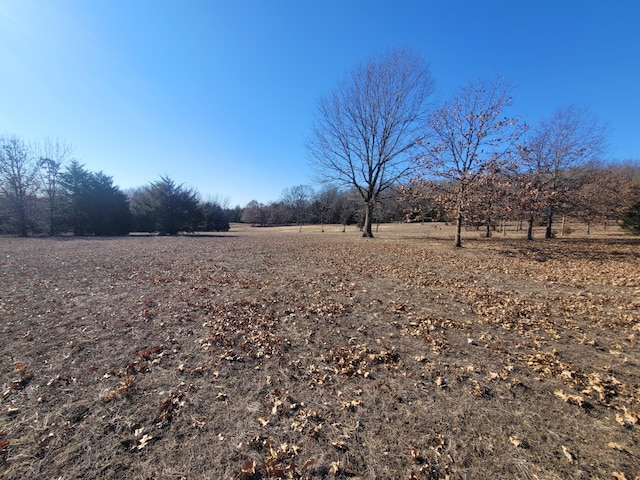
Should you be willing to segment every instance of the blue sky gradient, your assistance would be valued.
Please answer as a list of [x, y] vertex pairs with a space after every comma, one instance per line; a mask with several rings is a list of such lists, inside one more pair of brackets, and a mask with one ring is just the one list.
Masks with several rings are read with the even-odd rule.
[[104, 171], [123, 189], [144, 185], [164, 175], [199, 191], [204, 199], [212, 195], [241, 207], [253, 199], [266, 203], [278, 199], [283, 189], [294, 185], [315, 183], [303, 143], [309, 137], [319, 95], [329, 93], [348, 69], [389, 48], [408, 47], [422, 54], [430, 65], [440, 99], [445, 99], [470, 80], [501, 75], [514, 81], [514, 104], [508, 115], [521, 115], [531, 125], [550, 116], [555, 110], [572, 104], [587, 108], [610, 128], [608, 160], [640, 159], [640, 28], [640, 1], [551, 0], [415, 1], [367, 0], [0, 0], [0, 135], [15, 134], [30, 142], [56, 138], [74, 144], [76, 157], [91, 171]]

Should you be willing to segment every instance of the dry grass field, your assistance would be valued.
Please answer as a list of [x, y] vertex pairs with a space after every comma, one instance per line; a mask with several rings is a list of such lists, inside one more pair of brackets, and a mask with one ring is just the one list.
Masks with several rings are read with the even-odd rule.
[[477, 232], [465, 232], [464, 249], [454, 249], [451, 228], [437, 225], [382, 225], [375, 239], [362, 239], [352, 226], [345, 234], [340, 227], [272, 228], [234, 227], [226, 234], [171, 237], [83, 238], [0, 238], [0, 477], [7, 479], [309, 479], [332, 478], [369, 479], [640, 479], [640, 240], [613, 230], [583, 235], [578, 231], [565, 238], [528, 242], [514, 232], [484, 240]]

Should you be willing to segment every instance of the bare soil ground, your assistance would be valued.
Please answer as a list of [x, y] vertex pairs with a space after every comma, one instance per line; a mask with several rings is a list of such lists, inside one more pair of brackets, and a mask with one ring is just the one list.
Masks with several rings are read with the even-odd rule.
[[475, 232], [465, 232], [465, 249], [452, 249], [452, 231], [437, 225], [382, 225], [376, 239], [363, 240], [355, 230], [332, 226], [321, 234], [318, 227], [254, 229], [234, 225], [231, 232], [213, 236], [25, 239], [0, 237], [0, 477], [7, 479], [129, 478], [134, 479], [255, 479], [266, 478], [495, 479], [640, 478], [640, 241], [612, 231], [596, 235], [527, 242], [513, 233], [484, 240]]

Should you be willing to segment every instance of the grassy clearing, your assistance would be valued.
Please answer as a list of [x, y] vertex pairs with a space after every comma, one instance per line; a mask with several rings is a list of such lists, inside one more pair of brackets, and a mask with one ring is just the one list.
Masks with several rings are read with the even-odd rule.
[[382, 225], [375, 240], [362, 240], [354, 229], [305, 227], [255, 229], [235, 226], [225, 235], [184, 237], [134, 237], [115, 239], [0, 239], [0, 343], [1, 347], [0, 474], [3, 478], [402, 478], [634, 478], [640, 475], [640, 368], [640, 242], [613, 231], [529, 243], [511, 233], [489, 239], [468, 231], [464, 249], [453, 249], [451, 231], [436, 225]]

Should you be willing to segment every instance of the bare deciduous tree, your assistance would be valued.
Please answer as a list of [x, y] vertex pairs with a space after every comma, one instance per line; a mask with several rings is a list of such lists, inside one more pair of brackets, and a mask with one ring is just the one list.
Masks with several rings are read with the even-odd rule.
[[576, 180], [580, 178], [580, 174], [589, 163], [597, 159], [605, 147], [606, 129], [585, 109], [569, 106], [558, 110], [546, 121], [540, 123], [527, 143], [526, 153], [524, 160], [532, 174], [537, 177], [536, 188], [539, 194], [543, 194], [545, 214], [547, 221], [545, 237], [550, 239], [553, 235], [552, 228], [555, 212], [566, 200], [567, 194], [578, 187]]
[[530, 141], [524, 145], [520, 145], [518, 149], [519, 161], [519, 172], [514, 178], [515, 187], [519, 194], [516, 198], [515, 207], [520, 217], [526, 219], [527, 223], [527, 240], [533, 240], [533, 228], [535, 219], [544, 210], [547, 200], [546, 181], [542, 166], [544, 161], [539, 150], [531, 147]]
[[73, 153], [73, 147], [68, 143], [46, 138], [40, 148], [38, 165], [40, 169], [40, 181], [47, 196], [49, 212], [48, 227], [49, 235], [55, 235], [57, 228], [56, 221], [59, 183], [63, 168], [67, 162], [71, 160]]
[[282, 199], [292, 213], [300, 232], [302, 231], [302, 226], [307, 219], [309, 213], [310, 201], [313, 194], [313, 191], [311, 187], [307, 185], [297, 185], [284, 190], [282, 194]]
[[640, 185], [640, 178], [634, 183], [633, 178], [628, 176], [633, 174], [633, 167], [631, 163], [624, 164], [614, 163], [597, 162], [582, 171], [576, 181], [578, 188], [572, 191], [568, 197], [568, 204], [570, 208], [569, 214], [577, 218], [586, 224], [587, 229], [586, 234], [590, 233], [591, 225], [595, 222], [600, 222], [606, 230], [609, 221], [622, 218], [627, 208], [640, 198], [640, 191], [635, 191]]
[[241, 219], [242, 222], [251, 224], [255, 226], [264, 226], [267, 222], [266, 216], [265, 205], [261, 203], [256, 200], [252, 200], [245, 206], [242, 212]]
[[502, 226], [513, 210], [513, 194], [514, 164], [505, 165], [503, 161], [488, 162], [483, 172], [476, 179], [469, 207], [469, 219], [478, 227], [483, 224], [485, 228], [485, 237], [490, 238], [492, 229], [496, 229], [499, 221]]
[[27, 236], [29, 224], [27, 212], [27, 201], [29, 196], [34, 194], [37, 186], [36, 166], [28, 147], [18, 136], [11, 136], [6, 138], [0, 138], [0, 191], [9, 202], [13, 213], [17, 233], [21, 236]]
[[446, 181], [438, 184], [447, 190], [447, 196], [455, 203], [456, 232], [455, 247], [461, 247], [461, 228], [463, 220], [469, 212], [474, 186], [478, 178], [485, 173], [490, 164], [494, 171], [499, 170], [501, 164], [511, 161], [514, 145], [520, 132], [518, 125], [519, 119], [503, 117], [503, 112], [511, 103], [509, 82], [497, 77], [494, 81], [472, 81], [462, 88], [452, 100], [444, 104], [431, 118], [431, 128], [434, 133], [434, 141], [426, 144], [426, 154], [417, 160], [418, 167], [424, 178], [440, 178]]
[[321, 231], [324, 232], [324, 225], [332, 212], [336, 207], [339, 201], [340, 193], [337, 187], [332, 185], [325, 185], [316, 195], [312, 203], [312, 207], [319, 220], [321, 227]]
[[426, 132], [424, 126], [430, 107], [429, 100], [433, 92], [434, 83], [428, 67], [421, 57], [405, 49], [395, 49], [361, 64], [341, 81], [330, 95], [321, 97], [311, 139], [307, 145], [311, 160], [324, 181], [335, 182], [356, 189], [364, 205], [365, 218], [363, 236], [373, 237], [371, 226], [374, 206], [380, 193], [387, 189], [408, 172], [410, 152], [423, 140]]
[[347, 224], [351, 221], [358, 209], [358, 200], [359, 194], [355, 193], [354, 189], [352, 188], [341, 192], [338, 198], [337, 204], [337, 208], [339, 220], [343, 227], [342, 233], [345, 233]]

